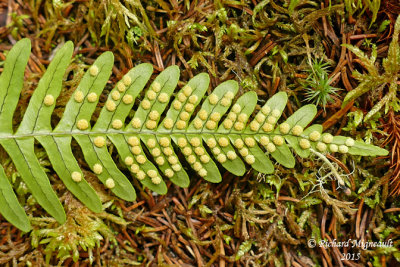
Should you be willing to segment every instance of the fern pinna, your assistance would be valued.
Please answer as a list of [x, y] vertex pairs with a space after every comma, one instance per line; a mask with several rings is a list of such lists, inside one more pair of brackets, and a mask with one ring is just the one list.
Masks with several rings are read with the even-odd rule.
[[[207, 181], [216, 183], [221, 181], [221, 176], [215, 161], [232, 173], [239, 176], [245, 174], [247, 164], [260, 173], [272, 173], [275, 169], [270, 157], [287, 168], [293, 168], [296, 163], [291, 148], [301, 157], [309, 157], [310, 153], [322, 155], [327, 152], [335, 152], [366, 156], [387, 155], [386, 150], [349, 138], [322, 133], [322, 125], [307, 126], [317, 113], [314, 105], [303, 106], [281, 124], [277, 124], [288, 100], [285, 92], [277, 93], [253, 116], [257, 101], [256, 92], [246, 92], [233, 103], [238, 90], [237, 82], [230, 80], [222, 83], [205, 97], [209, 84], [209, 76], [203, 73], [194, 77], [182, 88], [175, 93], [180, 73], [177, 66], [167, 67], [148, 87], [130, 121], [126, 123], [137, 98], [144, 89], [152, 73], [152, 64], [141, 64], [130, 70], [110, 93], [93, 128], [90, 121], [113, 66], [113, 53], [104, 52], [86, 72], [65, 108], [64, 114], [54, 130], [50, 125], [51, 116], [62, 87], [63, 76], [72, 56], [73, 44], [69, 41], [57, 52], [33, 94], [18, 130], [13, 131], [12, 119], [23, 85], [24, 72], [30, 53], [30, 40], [22, 39], [8, 53], [0, 79], [0, 144], [6, 150], [24, 181], [39, 204], [61, 224], [65, 221], [65, 212], [34, 152], [35, 139], [44, 147], [55, 172], [69, 190], [93, 212], [102, 211], [102, 204], [95, 191], [86, 180], [71, 150], [71, 142], [73, 137], [82, 149], [86, 162], [104, 185], [117, 196], [127, 201], [133, 201], [136, 197], [135, 190], [127, 177], [118, 169], [107, 148], [108, 139], [114, 144], [122, 161], [130, 171], [134, 179], [138, 179], [144, 186], [160, 194], [165, 194], [167, 189], [163, 176], [182, 188], [189, 186], [189, 177], [183, 166], [189, 166]], [[0, 165], [0, 213], [17, 227], [27, 232], [30, 228], [29, 219], [19, 204], [3, 169]], [[344, 185], [343, 180], [339, 180], [339, 184]], [[189, 164], [182, 164], [184, 160]]]

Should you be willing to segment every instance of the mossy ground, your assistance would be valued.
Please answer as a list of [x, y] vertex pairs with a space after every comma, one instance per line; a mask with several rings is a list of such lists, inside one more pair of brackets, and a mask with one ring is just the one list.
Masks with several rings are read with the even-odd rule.
[[[394, 102], [365, 123], [362, 118], [387, 93], [388, 87], [372, 90], [342, 107], [341, 103], [348, 92], [356, 88], [359, 82], [352, 76], [354, 70], [365, 72], [363, 62], [341, 44], [353, 44], [369, 55], [373, 44], [377, 44], [377, 63], [387, 57], [389, 45], [400, 6], [397, 0], [367, 1], [264, 1], [184, 1], [123, 1], [115, 0], [93, 1], [30, 1], [14, 0], [0, 2], [0, 63], [15, 41], [28, 36], [33, 42], [32, 56], [29, 61], [25, 85], [15, 118], [15, 126], [20, 122], [30, 97], [58, 45], [71, 39], [76, 47], [62, 95], [57, 100], [54, 121], [58, 120], [67, 101], [76, 87], [85, 68], [103, 51], [112, 50], [116, 60], [111, 80], [112, 84], [137, 63], [146, 62], [153, 63], [156, 75], [167, 66], [177, 64], [181, 70], [181, 84], [200, 72], [210, 73], [212, 89], [226, 79], [237, 79], [242, 93], [251, 90], [256, 91], [262, 104], [277, 91], [286, 91], [290, 97], [284, 116], [288, 116], [304, 104], [311, 102], [318, 103], [319, 111], [314, 123], [321, 123], [327, 132], [364, 139], [391, 151], [388, 157], [377, 158], [328, 155], [345, 179], [352, 192], [347, 196], [330, 177], [323, 163], [314, 158], [298, 160], [294, 170], [277, 166], [274, 175], [262, 176], [251, 170], [244, 177], [236, 177], [226, 171], [221, 184], [211, 184], [193, 175], [189, 189], [183, 189], [170, 184], [168, 194], [164, 196], [154, 195], [133, 181], [139, 197], [135, 203], [124, 202], [108, 194], [91, 173], [86, 171], [85, 176], [101, 196], [105, 209], [102, 214], [93, 214], [72, 197], [52, 170], [44, 150], [38, 144], [36, 152], [67, 212], [68, 222], [60, 226], [37, 205], [4, 151], [0, 150], [0, 160], [12, 182], [21, 202], [32, 219], [34, 231], [24, 235], [0, 217], [0, 265], [41, 266], [48, 262], [52, 265], [79, 266], [157, 266], [395, 266], [400, 260], [400, 202], [394, 186], [399, 182], [400, 166], [398, 162], [400, 134], [399, 115]], [[339, 247], [309, 247], [309, 239], [332, 241], [336, 240], [393, 241], [393, 247], [367, 249]], [[83, 170], [89, 170], [80, 153], [76, 148], [76, 155]], [[354, 254], [353, 259], [342, 260], [343, 253]]]

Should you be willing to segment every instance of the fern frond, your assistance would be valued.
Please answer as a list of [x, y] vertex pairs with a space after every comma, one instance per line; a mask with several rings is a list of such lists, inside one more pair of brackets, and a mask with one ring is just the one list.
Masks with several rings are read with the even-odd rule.
[[[206, 96], [210, 78], [205, 72], [196, 76], [174, 94], [180, 75], [178, 66], [171, 66], [158, 75], [148, 88], [144, 89], [153, 71], [151, 64], [141, 64], [129, 71], [111, 91], [98, 118], [92, 128], [91, 119], [103, 89], [110, 75], [113, 64], [113, 54], [109, 52], [103, 53], [87, 71], [65, 108], [64, 114], [55, 129], [51, 128], [50, 119], [62, 87], [62, 79], [71, 57], [73, 49], [72, 43], [67, 42], [56, 54], [33, 94], [18, 130], [14, 133], [12, 129], [12, 119], [23, 83], [23, 73], [29, 56], [30, 42], [25, 39], [17, 43], [9, 53], [0, 80], [0, 143], [7, 152], [38, 203], [61, 224], [66, 220], [64, 210], [34, 152], [34, 140], [39, 141], [46, 151], [54, 170], [70, 191], [93, 212], [102, 211], [102, 204], [94, 189], [87, 182], [71, 150], [71, 142], [74, 138], [81, 148], [86, 162], [102, 183], [119, 198], [129, 201], [135, 200], [136, 194], [131, 182], [119, 169], [107, 148], [107, 143], [112, 142], [123, 162], [134, 178], [153, 191], [163, 195], [168, 191], [164, 178], [181, 187], [188, 187], [190, 182], [183, 159], [205, 180], [216, 183], [222, 180], [217, 163], [235, 175], [244, 175], [247, 165], [262, 173], [274, 173], [274, 166], [271, 157], [286, 168], [293, 168], [296, 162], [291, 149], [302, 157], [309, 157], [313, 150], [320, 154], [334, 152], [373, 156], [388, 154], [386, 150], [349, 138], [322, 134], [322, 125], [308, 126], [317, 112], [315, 105], [307, 105], [299, 109], [282, 123], [277, 124], [288, 101], [287, 93], [281, 92], [271, 97], [253, 117], [257, 102], [256, 92], [247, 92], [234, 101], [238, 88], [237, 82], [230, 80], [222, 83]], [[18, 203], [3, 169], [0, 166], [0, 212], [9, 221], [24, 231], [30, 230], [29, 220]], [[140, 103], [129, 123], [125, 123], [135, 103]], [[143, 94], [142, 100], [136, 100]]]

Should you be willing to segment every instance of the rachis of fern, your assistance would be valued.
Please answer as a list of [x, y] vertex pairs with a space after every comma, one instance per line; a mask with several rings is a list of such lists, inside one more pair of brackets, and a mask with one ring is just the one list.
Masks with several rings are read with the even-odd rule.
[[[102, 204], [95, 191], [86, 180], [71, 150], [72, 137], [78, 142], [88, 165], [101, 182], [115, 195], [127, 201], [135, 201], [136, 195], [130, 179], [138, 179], [144, 186], [160, 194], [165, 194], [167, 189], [164, 178], [181, 187], [188, 187], [190, 181], [185, 168], [189, 167], [206, 180], [215, 183], [221, 182], [221, 177], [216, 162], [235, 175], [241, 176], [250, 167], [261, 173], [274, 173], [274, 166], [269, 157], [288, 168], [293, 168], [296, 162], [291, 149], [301, 157], [309, 157], [311, 152], [324, 157], [323, 153], [334, 152], [366, 156], [387, 155], [387, 150], [349, 138], [322, 133], [322, 125], [308, 126], [316, 114], [316, 108], [313, 104], [302, 107], [281, 124], [277, 124], [288, 100], [285, 92], [276, 93], [255, 115], [257, 96], [255, 92], [247, 92], [234, 101], [238, 88], [237, 82], [231, 80], [223, 82], [208, 95], [209, 76], [203, 73], [192, 78], [183, 88], [176, 90], [180, 72], [177, 66], [169, 66], [145, 89], [152, 73], [152, 65], [141, 64], [130, 70], [112, 89], [96, 122], [91, 126], [91, 118], [113, 67], [113, 55], [110, 51], [102, 54], [87, 71], [65, 108], [64, 113], [54, 130], [49, 122], [62, 86], [63, 77], [73, 52], [73, 45], [69, 41], [57, 52], [34, 92], [18, 129], [14, 132], [12, 126], [12, 118], [22, 89], [24, 72], [30, 53], [30, 40], [24, 39], [16, 44], [8, 54], [0, 80], [0, 144], [6, 150], [21, 176], [39, 204], [61, 224], [65, 221], [65, 212], [34, 152], [35, 138], [44, 148], [55, 172], [69, 190], [93, 212], [102, 211]], [[15, 195], [2, 167], [0, 167], [0, 213], [15, 226], [27, 232], [30, 228], [29, 220]], [[132, 174], [129, 179], [118, 168], [107, 148], [107, 140], [111, 141], [117, 149], [120, 158]], [[139, 103], [132, 118], [128, 117], [134, 105]], [[343, 179], [338, 183], [344, 185]], [[142, 95], [140, 102], [136, 101]]]

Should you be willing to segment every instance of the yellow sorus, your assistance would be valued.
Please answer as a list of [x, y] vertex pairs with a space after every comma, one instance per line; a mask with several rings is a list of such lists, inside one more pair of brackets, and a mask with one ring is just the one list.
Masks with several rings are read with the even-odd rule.
[[123, 92], [127, 89], [126, 88], [124, 84], [120, 82], [120, 83], [117, 84], [117, 87], [118, 91], [122, 93]]
[[72, 171], [71, 177], [74, 182], [80, 182], [82, 179], [82, 174], [80, 172], [74, 171], [73, 173]]
[[279, 125], [279, 129], [282, 134], [288, 134], [290, 130], [290, 125], [287, 123], [285, 122]]
[[327, 146], [326, 144], [322, 142], [318, 142], [316, 146], [317, 150], [319, 150], [321, 152], [325, 152], [327, 150]]
[[179, 116], [181, 120], [187, 121], [188, 119], [189, 121], [190, 115], [188, 112], [184, 111], [182, 112], [181, 112]]
[[162, 180], [161, 179], [158, 175], [157, 177], [151, 178], [152, 183], [156, 184], [156, 185], [161, 183]]
[[244, 144], [243, 140], [239, 138], [234, 141], [234, 146], [239, 149], [243, 148]]
[[222, 115], [218, 112], [213, 112], [210, 117], [210, 119], [216, 122], [220, 120], [221, 116]]
[[301, 139], [299, 142], [299, 146], [303, 149], [307, 149], [311, 147], [310, 141], [306, 139]]
[[160, 145], [163, 147], [168, 147], [170, 145], [170, 141], [169, 138], [165, 137], [161, 137], [159, 140]]
[[167, 118], [165, 119], [163, 124], [166, 129], [171, 129], [173, 126], [173, 120], [171, 118]]
[[156, 121], [159, 117], [160, 115], [158, 111], [154, 110], [150, 112], [149, 115], [150, 120]]
[[249, 147], [254, 147], [256, 144], [256, 142], [254, 138], [250, 137], [246, 137], [245, 140], [245, 144]]
[[161, 155], [161, 150], [159, 148], [155, 148], [151, 150], [151, 152], [152, 156], [157, 157]]
[[218, 154], [217, 159], [220, 163], [222, 163], [226, 162], [226, 155], [222, 154], [224, 153], [219, 153], [221, 154]]
[[123, 126], [123, 122], [121, 120], [117, 119], [112, 122], [112, 127], [115, 129], [121, 129]]
[[[113, 91], [111, 94], [112, 99], [116, 101], [119, 100], [121, 95], [120, 94], [118, 91]], [[89, 101], [89, 98], [90, 94], [89, 94], [88, 99]], [[97, 99], [97, 94], [96, 97]]]
[[135, 146], [131, 147], [131, 152], [135, 155], [139, 155], [142, 151], [140, 147], [141, 146]]
[[105, 104], [107, 110], [111, 112], [114, 111], [115, 111], [116, 107], [116, 103], [115, 102], [111, 100], [107, 100]]
[[217, 125], [215, 121], [210, 121], [212, 120], [208, 121], [207, 120], [206, 125], [207, 129], [211, 130], [215, 129]]
[[191, 138], [190, 142], [192, 146], [196, 147], [200, 146], [201, 142], [201, 141], [198, 137], [194, 137], [192, 138]]
[[232, 112], [237, 114], [241, 112], [242, 109], [240, 105], [239, 104], [235, 104], [234, 106], [233, 104], [232, 111]]
[[350, 138], [347, 138], [345, 144], [345, 145], [351, 147], [352, 145], [353, 147], [355, 143], [354, 139]]
[[151, 106], [151, 104], [149, 100], [145, 99], [141, 102], [141, 104], [142, 108], [146, 110], [150, 108]]
[[225, 147], [229, 145], [229, 141], [226, 137], [222, 137], [218, 139], [218, 142], [221, 147]]
[[224, 128], [227, 129], [231, 129], [233, 126], [233, 121], [229, 119], [225, 119], [223, 123]]
[[194, 110], [194, 105], [189, 103], [185, 105], [184, 109], [188, 112], [193, 112]]
[[203, 109], [198, 112], [198, 117], [202, 120], [206, 120], [208, 116], [208, 114], [206, 110]]
[[331, 135], [332, 134], [326, 133], [322, 135], [322, 140], [323, 142], [328, 144], [332, 142], [333, 140], [333, 136]]
[[200, 162], [196, 161], [193, 165], [194, 166], [192, 166], [195, 171], [199, 171], [202, 167], [202, 164]]
[[244, 157], [245, 157], [249, 154], [249, 150], [245, 147], [243, 147], [243, 148], [239, 150], [240, 155]]
[[123, 80], [123, 84], [126, 86], [129, 86], [132, 82], [132, 80], [130, 76], [129, 75], [125, 75], [122, 80]]
[[138, 173], [140, 169], [138, 165], [136, 164], [132, 164], [130, 168], [130, 170], [131, 172], [136, 174], [137, 173]]
[[262, 123], [265, 121], [266, 116], [262, 113], [258, 113], [255, 118], [256, 121], [261, 124]]
[[148, 120], [146, 123], [146, 128], [150, 130], [152, 130], [156, 128], [157, 126], [157, 122], [152, 120]]
[[156, 142], [157, 143], [155, 138], [151, 138], [149, 139], [148, 139], [146, 143], [149, 148], [154, 148], [156, 146]]
[[189, 85], [186, 85], [182, 90], [184, 95], [188, 97], [189, 96], [192, 94], [193, 90]]
[[260, 141], [261, 145], [266, 146], [270, 141], [268, 137], [266, 136], [262, 136], [260, 139]]
[[106, 143], [106, 141], [104, 137], [100, 136], [96, 137], [95, 137], [93, 141], [95, 145], [95, 146], [100, 148], [104, 146]]
[[160, 83], [155, 81], [154, 83], [153, 81], [152, 87], [153, 91], [158, 92], [161, 90], [161, 86]]
[[276, 118], [280, 116], [280, 111], [278, 109], [274, 109], [271, 114], [271, 116], [276, 117]]
[[271, 112], [271, 108], [268, 106], [266, 105], [262, 107], [261, 111], [265, 116], [269, 114]]
[[173, 170], [177, 172], [181, 170], [181, 168], [182, 168], [180, 164], [175, 164], [171, 166]]
[[140, 169], [139, 165], [135, 164], [132, 164], [130, 170], [132, 173], [137, 174], [140, 170]]
[[186, 126], [186, 121], [180, 120], [179, 119], [176, 123], [177, 130], [178, 129], [180, 129], [181, 130], [185, 128]]
[[157, 93], [152, 90], [149, 90], [147, 93], [147, 97], [150, 101], [154, 100], [157, 96]]
[[136, 177], [137, 175], [137, 179], [141, 180], [145, 179], [146, 175], [144, 172], [145, 171], [139, 170], [141, 171], [137, 172]]
[[196, 95], [192, 95], [193, 96], [190, 96], [188, 101], [190, 102], [188, 103], [195, 104], [198, 100], [198, 96]]
[[237, 154], [233, 151], [231, 150], [227, 152], [227, 157], [228, 159], [233, 160], [237, 158]]
[[148, 169], [147, 174], [150, 178], [153, 178], [157, 176], [158, 174], [156, 170], [149, 170]]
[[180, 101], [176, 100], [173, 102], [173, 108], [176, 110], [180, 110], [182, 106], [182, 103]]
[[159, 157], [157, 157], [156, 160], [155, 160], [157, 164], [161, 166], [162, 165], [166, 162], [165, 161], [163, 157], [161, 156]]
[[179, 139], [178, 137], [177, 143], [180, 148], [182, 148], [186, 146], [187, 144], [187, 140], [185, 138], [181, 137]]
[[330, 144], [329, 147], [330, 151], [333, 152], [338, 152], [338, 146], [335, 144]]
[[200, 155], [200, 160], [201, 162], [206, 164], [207, 163], [210, 161], [210, 157], [207, 155], [202, 155], [201, 157]]
[[250, 165], [254, 164], [255, 163], [255, 159], [254, 155], [248, 155], [245, 157], [245, 161]]
[[133, 101], [133, 96], [129, 94], [127, 94], [123, 96], [122, 100], [124, 104], [131, 104]]
[[89, 72], [91, 76], [95, 76], [98, 75], [99, 71], [98, 67], [94, 65], [93, 65], [89, 68]]
[[262, 128], [265, 132], [271, 132], [273, 129], [273, 125], [269, 123], [265, 123]]
[[218, 147], [214, 147], [212, 150], [213, 154], [216, 155], [220, 154], [221, 152], [221, 151]]
[[144, 164], [147, 160], [145, 156], [143, 155], [139, 155], [136, 157], [136, 161], [140, 164]]
[[234, 129], [238, 131], [242, 131], [243, 130], [245, 126], [244, 123], [240, 122], [236, 122], [234, 125]]
[[276, 151], [276, 146], [271, 142], [267, 144], [266, 148], [269, 153], [272, 153]]
[[225, 107], [227, 107], [231, 104], [231, 100], [225, 97], [223, 97], [221, 101], [221, 105]]
[[270, 116], [267, 118], [267, 122], [273, 125], [274, 124], [277, 122], [276, 117], [272, 116]]
[[274, 144], [280, 146], [284, 144], [284, 138], [281, 136], [277, 135], [273, 137], [273, 140]]
[[182, 153], [186, 156], [188, 156], [192, 154], [192, 149], [189, 147], [184, 147], [182, 151]]
[[99, 163], [96, 163], [93, 167], [93, 172], [96, 174], [101, 174], [103, 170], [102, 164], [101, 166]]
[[346, 145], [340, 145], [338, 150], [339, 150], [340, 153], [347, 153], [349, 149]]
[[126, 165], [132, 165], [133, 163], [134, 162], [132, 157], [128, 156], [127, 156], [124, 161]]
[[196, 161], [196, 157], [193, 155], [189, 155], [187, 158], [188, 163], [190, 164], [194, 164]]
[[194, 150], [196, 154], [200, 156], [205, 154], [205, 152], [204, 148], [200, 147], [196, 147]]
[[260, 126], [260, 125], [257, 121], [253, 121], [250, 123], [250, 127], [251, 131], [255, 132], [259, 130]]
[[165, 103], [169, 101], [169, 97], [167, 93], [161, 93], [158, 97], [158, 101], [162, 103]]
[[218, 103], [219, 99], [219, 98], [216, 94], [212, 93], [213, 94], [209, 95], [208, 99], [210, 103], [210, 104], [215, 105]]
[[173, 151], [171, 147], [167, 147], [163, 149], [163, 153], [168, 156], [171, 156], [173, 153]]
[[50, 95], [46, 95], [44, 99], [44, 103], [46, 106], [50, 106], [53, 105], [55, 100], [53, 96], [49, 94]]
[[84, 130], [88, 129], [89, 125], [88, 121], [86, 119], [82, 119], [78, 121], [77, 124], [77, 128], [80, 130]]
[[142, 123], [140, 119], [139, 118], [135, 118], [133, 119], [132, 120], [132, 124], [133, 128], [137, 129], [141, 127]]
[[[130, 95], [124, 95], [123, 99], [122, 97], [122, 102], [126, 103], [124, 104], [128, 104], [132, 103], [133, 99], [134, 98]], [[118, 100], [120, 96], [121, 95], [117, 92], [119, 91], [114, 91], [112, 95], [111, 95], [114, 100]]]
[[318, 131], [314, 131], [309, 134], [309, 139], [312, 141], [318, 141], [320, 139], [321, 135]]
[[108, 178], [105, 183], [105, 186], [110, 189], [114, 188], [115, 186], [115, 182], [112, 178]]
[[187, 97], [184, 95], [186, 94], [180, 93], [177, 95], [177, 99], [180, 100], [178, 101], [182, 103], [186, 101]]
[[232, 99], [234, 98], [234, 93], [230, 91], [226, 92], [224, 97], [226, 97], [226, 98], [231, 100]]
[[174, 176], [174, 171], [170, 169], [166, 169], [164, 173], [166, 177], [171, 178]]
[[228, 114], [227, 118], [233, 121], [235, 121], [237, 117], [237, 114], [233, 112], [232, 112], [228, 113]]
[[78, 90], [78, 91], [75, 92], [74, 96], [74, 100], [79, 103], [81, 103], [83, 101], [84, 97], [83, 92]]
[[212, 149], [213, 148], [215, 147], [217, 143], [215, 138], [210, 138], [208, 139], [207, 139], [206, 143], [208, 147]]
[[303, 127], [299, 125], [295, 125], [292, 129], [292, 134], [296, 136], [300, 136], [303, 132]]
[[128, 138], [128, 144], [131, 146], [137, 146], [141, 143], [140, 142], [139, 138], [135, 136], [132, 136]]
[[242, 113], [238, 115], [238, 121], [243, 123], [246, 122], [248, 117], [247, 115], [248, 114]]
[[193, 122], [194, 127], [197, 129], [199, 129], [203, 127], [203, 121], [198, 118], [196, 118]]
[[203, 177], [207, 176], [207, 172], [206, 169], [202, 168], [198, 173], [201, 177]]

